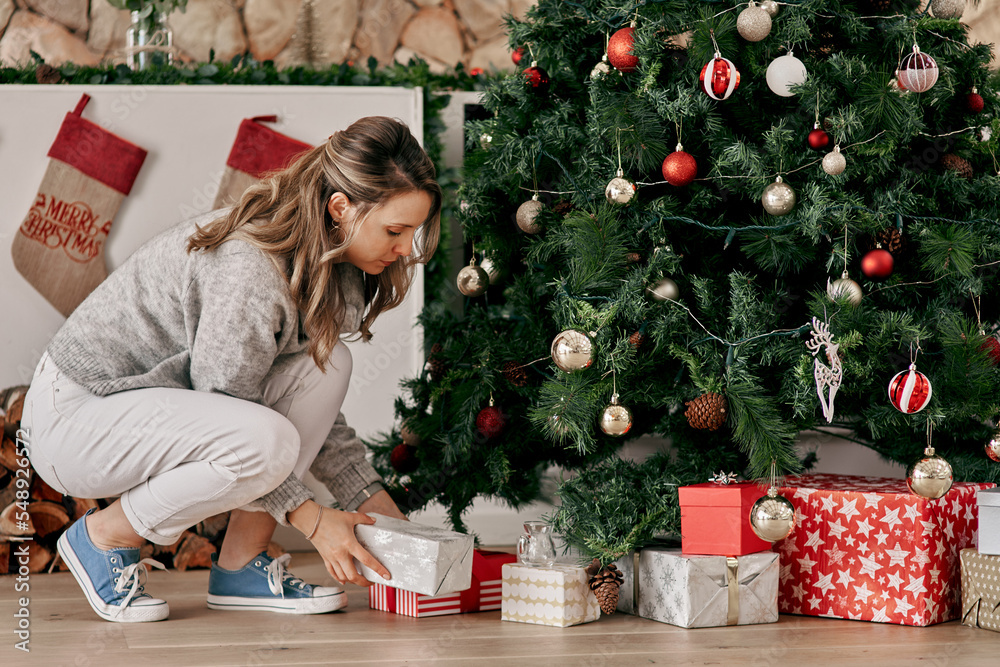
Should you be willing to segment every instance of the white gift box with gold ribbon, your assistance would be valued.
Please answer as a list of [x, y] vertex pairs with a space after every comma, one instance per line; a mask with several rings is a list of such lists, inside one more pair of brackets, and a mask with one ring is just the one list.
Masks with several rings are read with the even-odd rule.
[[570, 565], [556, 564], [545, 567], [537, 567], [512, 563], [502, 565], [502, 587], [501, 620], [540, 624], [565, 627], [598, 620], [600, 616], [600, 607], [597, 599], [589, 587], [589, 576], [583, 567]]
[[680, 550], [648, 547], [616, 562], [624, 577], [617, 607], [619, 611], [686, 628], [712, 627], [776, 622], [778, 618], [778, 584], [779, 568], [778, 553], [767, 551], [733, 557], [682, 554]]

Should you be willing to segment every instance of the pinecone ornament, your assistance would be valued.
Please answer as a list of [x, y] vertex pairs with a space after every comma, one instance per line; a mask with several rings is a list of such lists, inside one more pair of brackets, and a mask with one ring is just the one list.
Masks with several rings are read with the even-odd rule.
[[640, 331], [636, 331], [629, 336], [629, 341], [635, 350], [639, 350], [645, 343], [648, 339], [647, 335]]
[[573, 205], [571, 201], [559, 199], [551, 207], [554, 212], [564, 216], [573, 211], [575, 207]]
[[426, 367], [432, 381], [437, 382], [443, 379], [447, 371], [447, 366], [445, 361], [441, 354], [443, 351], [441, 344], [435, 343], [432, 347], [429, 354]]
[[903, 249], [904, 241], [901, 231], [896, 227], [891, 227], [881, 231], [876, 235], [877, 241], [881, 244], [882, 248], [886, 250], [895, 256], [899, 254]]
[[720, 393], [708, 392], [690, 401], [685, 402], [687, 409], [685, 413], [690, 425], [695, 428], [714, 431], [719, 429], [726, 422], [727, 410], [727, 401]]
[[[623, 580], [623, 576], [614, 563], [600, 569], [590, 580], [589, 585], [597, 598], [602, 612], [606, 615], [612, 615], [616, 610], [619, 598], [619, 590]], [[599, 566], [599, 562], [596, 558], [587, 571], [591, 571]]]
[[941, 159], [941, 163], [944, 169], [955, 172], [960, 176], [966, 179], [971, 179], [974, 175], [974, 171], [970, 162], [964, 158], [954, 154], [945, 154]]
[[513, 361], [508, 361], [503, 364], [501, 371], [502, 375], [513, 385], [517, 387], [524, 387], [528, 382], [528, 376], [524, 368], [519, 364]]

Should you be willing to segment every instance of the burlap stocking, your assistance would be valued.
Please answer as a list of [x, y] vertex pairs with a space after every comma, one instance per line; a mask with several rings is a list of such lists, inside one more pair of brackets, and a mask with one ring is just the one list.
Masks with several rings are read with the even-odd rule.
[[293, 163], [300, 154], [312, 148], [310, 145], [289, 137], [261, 124], [265, 122], [277, 122], [277, 115], [253, 117], [242, 121], [227, 161], [213, 208], [231, 206], [237, 202], [246, 188], [256, 183], [269, 173], [281, 170]]
[[84, 93], [74, 111], [67, 114], [47, 155], [51, 159], [33, 204], [14, 239], [12, 252], [15, 268], [61, 313], [67, 317], [91, 291], [107, 277], [104, 244], [115, 216], [125, 196], [129, 193], [146, 155], [147, 151], [80, 117], [90, 98]]

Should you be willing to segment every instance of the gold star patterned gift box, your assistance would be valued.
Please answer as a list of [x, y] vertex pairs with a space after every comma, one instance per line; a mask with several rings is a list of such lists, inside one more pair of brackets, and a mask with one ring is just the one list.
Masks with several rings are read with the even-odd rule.
[[589, 587], [589, 576], [583, 567], [566, 564], [556, 564], [546, 567], [539, 567], [510, 563], [502, 566], [502, 587], [501, 620], [565, 627], [598, 620], [600, 616], [600, 607], [597, 599]]
[[956, 483], [941, 499], [929, 500], [911, 493], [903, 479], [819, 474], [785, 478], [785, 486], [779, 490], [795, 507], [796, 527], [791, 535], [773, 545], [780, 555], [779, 610], [786, 613], [921, 626], [945, 622], [959, 617], [959, 550], [974, 544], [977, 527], [977, 491], [995, 486], [989, 483]]
[[648, 547], [616, 562], [624, 580], [619, 593], [618, 610], [645, 618], [688, 628], [697, 628], [778, 622], [778, 554], [768, 551], [734, 557], [711, 555], [685, 555], [678, 549]]
[[962, 610], [961, 623], [970, 626], [1000, 632], [1000, 568], [1000, 556], [981, 554], [975, 549], [970, 548], [960, 551], [961, 567]]

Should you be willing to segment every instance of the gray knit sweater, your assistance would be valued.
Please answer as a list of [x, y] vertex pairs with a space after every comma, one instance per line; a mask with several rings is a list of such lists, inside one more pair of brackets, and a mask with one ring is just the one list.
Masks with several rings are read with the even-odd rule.
[[[74, 381], [98, 396], [139, 388], [168, 387], [221, 393], [261, 404], [263, 387], [271, 375], [307, 352], [307, 341], [286, 281], [271, 257], [243, 240], [229, 240], [213, 251], [186, 252], [187, 240], [197, 225], [203, 225], [222, 214], [216, 210], [180, 224], [151, 239], [134, 253], [81, 303], [51, 340], [47, 350], [55, 365]], [[354, 510], [369, 494], [380, 488], [381, 477], [365, 459], [365, 447], [340, 413], [310, 470], [346, 510]], [[287, 525], [286, 514], [314, 495], [293, 473], [279, 487], [253, 503], [269, 512], [280, 524]], [[349, 264], [337, 266], [347, 309], [344, 333], [353, 333], [359, 328], [364, 307], [362, 272]]]

